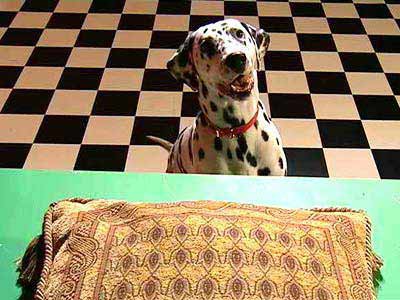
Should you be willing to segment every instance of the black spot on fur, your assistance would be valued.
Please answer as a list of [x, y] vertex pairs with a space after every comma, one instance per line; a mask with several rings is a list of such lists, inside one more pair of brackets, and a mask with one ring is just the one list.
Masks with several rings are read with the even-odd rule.
[[236, 127], [240, 125], [240, 123], [238, 119], [230, 116], [227, 110], [224, 110], [223, 115], [224, 121], [231, 125], [231, 126]]
[[227, 151], [227, 155], [228, 159], [232, 159], [232, 153], [230, 149], [228, 147]]
[[226, 26], [227, 24], [228, 23], [224, 22], [220, 24], [223, 26]]
[[192, 86], [196, 89], [198, 88], [198, 82], [195, 75], [194, 74], [189, 72], [185, 72], [184, 74], [183, 72], [183, 79], [188, 82]]
[[220, 151], [221, 151], [223, 147], [221, 138], [219, 137], [215, 137], [214, 144], [215, 150]]
[[270, 140], [269, 139], [269, 137], [268, 133], [263, 130], [261, 132], [263, 140], [266, 141]]
[[216, 31], [215, 27], [213, 30], [212, 28], [212, 32], [215, 32]]
[[276, 141], [278, 145], [280, 145], [279, 140], [280, 139], [276, 138]]
[[200, 119], [202, 126], [205, 126], [203, 127], [207, 126], [207, 122], [203, 114], [200, 116]]
[[202, 83], [202, 92], [204, 97], [207, 98], [208, 96], [208, 92], [209, 94], [208, 89], [204, 83]]
[[230, 105], [227, 107], [229, 112], [232, 114], [234, 110], [233, 106], [231, 105]]
[[256, 167], [257, 165], [257, 161], [255, 156], [253, 156], [249, 151], [246, 156], [246, 158], [249, 163], [252, 167]]
[[248, 148], [247, 142], [246, 139], [243, 134], [240, 134], [237, 139], [239, 147], [242, 153], [246, 153]]
[[263, 103], [260, 101], [258, 101], [258, 105], [262, 108], [264, 109]]
[[236, 154], [237, 158], [241, 161], [244, 161], [243, 155], [240, 149], [237, 147], [236, 150]]
[[269, 168], [267, 166], [266, 168], [258, 169], [257, 174], [260, 176], [266, 176], [270, 175], [271, 172]]
[[246, 47], [246, 41], [243, 41], [243, 43]]
[[205, 153], [203, 149], [201, 147], [198, 152], [199, 160], [200, 160], [204, 159], [205, 155]]
[[217, 50], [216, 46], [214, 42], [211, 38], [207, 38], [203, 40], [200, 45], [200, 51], [205, 54], [209, 57], [211, 57], [215, 55]]
[[222, 35], [222, 32], [221, 31], [217, 31], [217, 33]]
[[219, 109], [218, 108], [214, 102], [212, 101], [210, 101], [210, 106], [212, 111], [215, 112]]
[[225, 51], [225, 47], [222, 47], [221, 50], [221, 52], [224, 52]]
[[283, 169], [283, 159], [280, 157], [278, 161], [279, 163], [280, 168]]
[[256, 120], [254, 124], [255, 128], [258, 129], [258, 120]]
[[208, 28], [206, 28], [203, 33], [206, 33], [208, 30]]
[[265, 120], [269, 123], [270, 122], [268, 117], [264, 111], [263, 115]]

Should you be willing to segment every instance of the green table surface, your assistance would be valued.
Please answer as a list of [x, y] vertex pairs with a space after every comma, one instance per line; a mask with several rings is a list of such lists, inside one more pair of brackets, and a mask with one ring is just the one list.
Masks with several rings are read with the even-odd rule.
[[344, 206], [367, 211], [373, 222], [373, 243], [375, 251], [383, 257], [385, 263], [382, 272], [384, 281], [379, 292], [379, 299], [400, 299], [400, 181], [388, 180], [347, 180], [316, 178], [299, 178], [289, 177], [283, 178], [201, 175], [149, 174], [102, 172], [34, 171], [1, 169], [0, 174], [0, 281], [1, 299], [16, 299], [19, 291], [15, 286], [16, 277], [14, 260], [22, 254], [32, 237], [40, 232], [43, 215], [50, 203], [66, 198], [75, 197], [115, 199], [122, 199], [134, 202], [160, 202], [184, 200], [224, 200], [284, 207], [289, 208], [304, 208], [338, 206]]

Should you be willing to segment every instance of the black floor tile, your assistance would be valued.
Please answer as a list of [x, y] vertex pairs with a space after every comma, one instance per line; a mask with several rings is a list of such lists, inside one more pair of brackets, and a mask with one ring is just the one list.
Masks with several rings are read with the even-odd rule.
[[125, 0], [114, 0], [110, 1], [98, 0], [94, 0], [91, 5], [90, 9], [89, 10], [90, 13], [121, 13], [123, 10], [125, 4]]
[[50, 12], [54, 11], [54, 10], [57, 5], [59, 1], [57, 0], [26, 0], [21, 8], [21, 11], [41, 12]]
[[97, 93], [92, 111], [92, 115], [97, 115], [120, 116], [134, 116], [136, 113], [139, 97], [139, 92], [135, 91], [98, 91]]
[[392, 18], [392, 14], [388, 8], [385, 4], [370, 4], [358, 3], [360, 4], [355, 4], [356, 10], [357, 8], [358, 13], [361, 18]]
[[33, 51], [27, 63], [28, 66], [65, 66], [72, 50], [72, 48], [58, 47], [36, 47]]
[[78, 36], [75, 46], [78, 47], [103, 47], [110, 48], [112, 45], [114, 39], [115, 31], [113, 30], [81, 30]]
[[295, 29], [294, 25], [293, 18], [289, 17], [259, 17], [259, 21], [260, 27], [261, 28], [268, 32], [287, 33], [294, 33]]
[[168, 70], [160, 69], [146, 69], [144, 73], [141, 90], [148, 91], [182, 91], [183, 86], [170, 74]]
[[88, 117], [84, 116], [72, 116], [50, 115], [46, 115], [43, 120], [40, 127], [35, 139], [35, 143], [75, 144], [79, 144], [82, 142], [88, 120]]
[[373, 96], [357, 95], [353, 95], [361, 119], [366, 120], [400, 120], [400, 108], [394, 96], [387, 96], [377, 95]]
[[112, 48], [108, 58], [107, 67], [112, 68], [144, 68], [146, 64], [148, 49], [136, 49], [116, 48]]
[[374, 49], [376, 52], [389, 53], [400, 53], [400, 36], [392, 35], [370, 35], [369, 38], [372, 44]]
[[258, 84], [258, 88], [260, 93], [267, 93], [268, 89], [267, 88], [266, 78], [265, 71], [257, 71]]
[[57, 87], [59, 89], [77, 89], [97, 90], [100, 84], [103, 73], [103, 68], [65, 68], [63, 72]]
[[360, 19], [356, 18], [328, 18], [328, 22], [331, 32], [335, 34], [364, 34], [366, 33], [363, 25]]
[[18, 144], [0, 143], [0, 168], [23, 168], [25, 162], [31, 147], [31, 144]]
[[323, 147], [326, 148], [368, 148], [369, 146], [361, 121], [355, 120], [317, 120], [319, 130]]
[[224, 1], [224, 14], [228, 16], [256, 16], [258, 15], [257, 10], [257, 4], [256, 2], [244, 1]]
[[0, 27], [8, 27], [12, 22], [16, 14], [16, 12], [0, 11]]
[[188, 32], [184, 31], [153, 31], [150, 44], [150, 48], [176, 49], [183, 43], [188, 35]]
[[315, 118], [315, 115], [311, 98], [310, 94], [279, 94], [269, 93], [268, 97], [269, 99], [271, 114], [272, 118]]
[[200, 110], [199, 102], [198, 101], [198, 97], [197, 93], [193, 92], [184, 92], [183, 94], [181, 112], [181, 116], [184, 117], [195, 117], [198, 113]]
[[189, 29], [190, 31], [194, 31], [198, 29], [199, 27], [220, 21], [224, 19], [224, 17], [222, 16], [216, 16], [196, 15], [191, 15], [190, 18], [189, 25]]
[[78, 154], [77, 160], [74, 169], [77, 170], [102, 171], [124, 171], [127, 157], [129, 149], [129, 146], [111, 145], [82, 145]]
[[288, 176], [313, 177], [328, 177], [328, 173], [324, 155], [322, 149], [302, 148], [285, 148], [284, 151], [287, 159], [288, 169]]
[[46, 27], [48, 28], [69, 29], [80, 29], [82, 26], [86, 17], [86, 14], [82, 13], [53, 13]]
[[15, 89], [11, 91], [11, 92], [6, 102], [5, 103], [1, 112], [11, 114], [45, 114], [54, 92], [54, 90], [41, 90], [37, 89], [33, 90], [27, 89]]
[[179, 131], [180, 117], [135, 117], [135, 120], [131, 140], [131, 144], [136, 145], [149, 145], [153, 143], [148, 140], [146, 136], [150, 135], [158, 137], [174, 143], [178, 135]]
[[184, 1], [174, 2], [176, 3], [169, 1], [159, 1], [157, 9], [157, 14], [161, 14], [176, 15], [181, 14], [185, 15], [189, 15], [190, 14], [191, 6], [191, 2], [189, 1]]
[[152, 30], [154, 25], [155, 15], [137, 14], [122, 14], [119, 24], [118, 29], [123, 30]]
[[400, 74], [396, 73], [390, 73], [386, 74], [386, 77], [391, 87], [394, 94], [396, 95], [400, 95]]
[[2, 66], [0, 66], [0, 88], [13, 88], [19, 76], [23, 69], [22, 67]]
[[303, 71], [304, 69], [302, 60], [301, 53], [296, 51], [267, 51], [264, 61], [265, 68], [266, 70], [289, 71]]
[[400, 179], [400, 150], [372, 150], [373, 155], [381, 178], [384, 179]]
[[292, 16], [297, 17], [325, 17], [325, 14], [322, 5], [319, 3], [310, 3], [292, 2], [291, 4], [290, 2], [290, 7], [292, 14]]
[[301, 51], [336, 51], [336, 46], [334, 41], [332, 35], [328, 34], [297, 34], [299, 45]]
[[35, 46], [39, 39], [42, 33], [42, 29], [26, 28], [8, 28], [7, 30], [2, 37], [0, 41], [0, 45], [26, 46]]
[[343, 53], [339, 53], [340, 58], [344, 69], [347, 72], [383, 72], [382, 68], [376, 54], [374, 53], [356, 53], [347, 52]]
[[309, 88], [312, 94], [351, 94], [350, 88], [346, 78], [345, 73], [335, 72], [306, 72], [306, 76]]

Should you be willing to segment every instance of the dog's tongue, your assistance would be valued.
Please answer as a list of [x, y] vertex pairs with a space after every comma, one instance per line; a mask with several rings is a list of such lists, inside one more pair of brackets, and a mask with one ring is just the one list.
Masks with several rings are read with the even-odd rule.
[[231, 86], [234, 90], [238, 92], [243, 91], [247, 89], [251, 81], [251, 75], [246, 75], [248, 76], [243, 75], [239, 75], [233, 82], [232, 80]]

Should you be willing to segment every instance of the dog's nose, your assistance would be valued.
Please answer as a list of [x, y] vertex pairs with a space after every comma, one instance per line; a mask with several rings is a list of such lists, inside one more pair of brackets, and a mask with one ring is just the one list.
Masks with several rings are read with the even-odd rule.
[[246, 64], [247, 58], [246, 60], [246, 55], [243, 53], [233, 53], [228, 55], [225, 62], [226, 64], [229, 68], [237, 73], [241, 73], [245, 70]]

